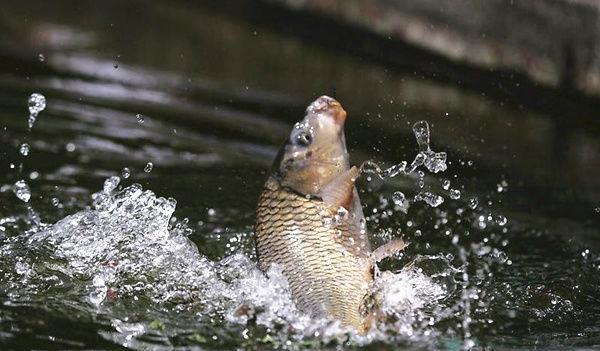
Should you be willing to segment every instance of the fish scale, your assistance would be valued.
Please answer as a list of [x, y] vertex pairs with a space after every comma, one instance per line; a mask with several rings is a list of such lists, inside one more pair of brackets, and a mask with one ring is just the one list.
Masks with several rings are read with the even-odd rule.
[[365, 299], [369, 293], [369, 287], [372, 280], [371, 267], [366, 256], [361, 254], [360, 248], [354, 250], [348, 235], [344, 235], [348, 230], [349, 223], [335, 224], [324, 226], [324, 220], [335, 217], [335, 210], [330, 208], [318, 198], [308, 198], [281, 186], [275, 181], [270, 181], [259, 199], [257, 210], [257, 222], [256, 229], [258, 254], [261, 266], [265, 269], [273, 263], [279, 264], [288, 280], [291, 292], [299, 308], [316, 316], [328, 317], [339, 320], [342, 324], [352, 326], [359, 330], [366, 330], [367, 317], [363, 314]]

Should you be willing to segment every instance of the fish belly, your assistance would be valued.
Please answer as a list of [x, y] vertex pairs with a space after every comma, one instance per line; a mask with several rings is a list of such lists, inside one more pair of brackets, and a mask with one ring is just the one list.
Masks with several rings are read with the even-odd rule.
[[365, 311], [365, 299], [369, 292], [372, 276], [371, 268], [366, 259], [353, 253], [340, 242], [344, 235], [336, 226], [331, 224], [333, 216], [321, 201], [308, 199], [302, 195], [283, 189], [266, 189], [260, 197], [257, 210], [256, 238], [259, 263], [264, 270], [274, 263], [280, 266], [289, 283], [290, 289], [298, 308], [315, 316], [322, 316], [339, 320], [342, 324], [352, 326], [360, 331], [365, 330], [368, 317]]

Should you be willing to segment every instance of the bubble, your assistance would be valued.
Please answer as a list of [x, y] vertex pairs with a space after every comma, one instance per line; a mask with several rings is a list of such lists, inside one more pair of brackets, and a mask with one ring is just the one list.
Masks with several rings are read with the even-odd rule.
[[129, 168], [126, 167], [121, 170], [121, 176], [125, 179], [126, 179], [130, 177], [131, 173]]
[[455, 200], [460, 199], [461, 195], [461, 192], [459, 190], [455, 189], [451, 189], [449, 193], [449, 196], [450, 198]]
[[472, 209], [476, 209], [478, 207], [479, 203], [477, 198], [471, 198], [469, 201], [469, 207]]
[[26, 143], [24, 143], [20, 145], [20, 150], [19, 148], [20, 153], [24, 156], [28, 156], [30, 152], [30, 145]]
[[139, 123], [142, 124], [143, 124], [145, 120], [143, 115], [139, 114], [136, 114], [136, 118]]
[[154, 166], [152, 162], [148, 162], [144, 168], [144, 172], [149, 173], [152, 171]]
[[28, 203], [31, 197], [31, 191], [28, 185], [25, 181], [26, 180], [19, 180], [14, 184], [13, 191], [15, 193], [16, 197], [22, 201]]

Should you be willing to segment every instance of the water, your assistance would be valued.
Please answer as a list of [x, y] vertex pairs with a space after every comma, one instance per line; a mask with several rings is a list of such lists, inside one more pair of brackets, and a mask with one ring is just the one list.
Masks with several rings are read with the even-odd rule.
[[[395, 348], [456, 349], [467, 346], [519, 349], [546, 348], [592, 348], [600, 343], [600, 285], [598, 187], [600, 147], [593, 124], [584, 129], [500, 99], [423, 77], [413, 70], [389, 69], [296, 36], [280, 33], [246, 15], [208, 7], [159, 1], [146, 4], [115, 2], [84, 2], [79, 7], [60, 1], [47, 5], [25, 1], [6, 5], [12, 20], [0, 19], [8, 36], [0, 35], [0, 229], [0, 344], [2, 349], [166, 349], [192, 347], [207, 349], [258, 348], [317, 349], [341, 346], [365, 349]], [[266, 276], [256, 268], [252, 235], [254, 205], [277, 149], [313, 97], [334, 92], [349, 113], [346, 136], [354, 164], [373, 169], [358, 181], [373, 247], [396, 237], [410, 243], [400, 257], [382, 262], [376, 293], [387, 321], [362, 338], [326, 321], [314, 320], [294, 308], [284, 279], [276, 267]], [[35, 92], [45, 97], [45, 105], [29, 129], [29, 97]], [[31, 146], [27, 156], [21, 153], [24, 144]], [[127, 14], [130, 9], [140, 14], [133, 19]]]

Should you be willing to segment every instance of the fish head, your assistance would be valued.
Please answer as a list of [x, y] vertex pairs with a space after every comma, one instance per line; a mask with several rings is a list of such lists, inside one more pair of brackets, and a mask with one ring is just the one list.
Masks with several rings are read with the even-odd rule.
[[282, 147], [275, 161], [274, 167], [282, 185], [290, 188], [305, 195], [319, 195], [321, 189], [338, 175], [349, 168], [349, 159], [346, 146], [344, 132], [344, 124], [347, 114], [339, 102], [329, 96], [321, 96], [308, 106], [303, 120], [295, 124], [286, 142]]

